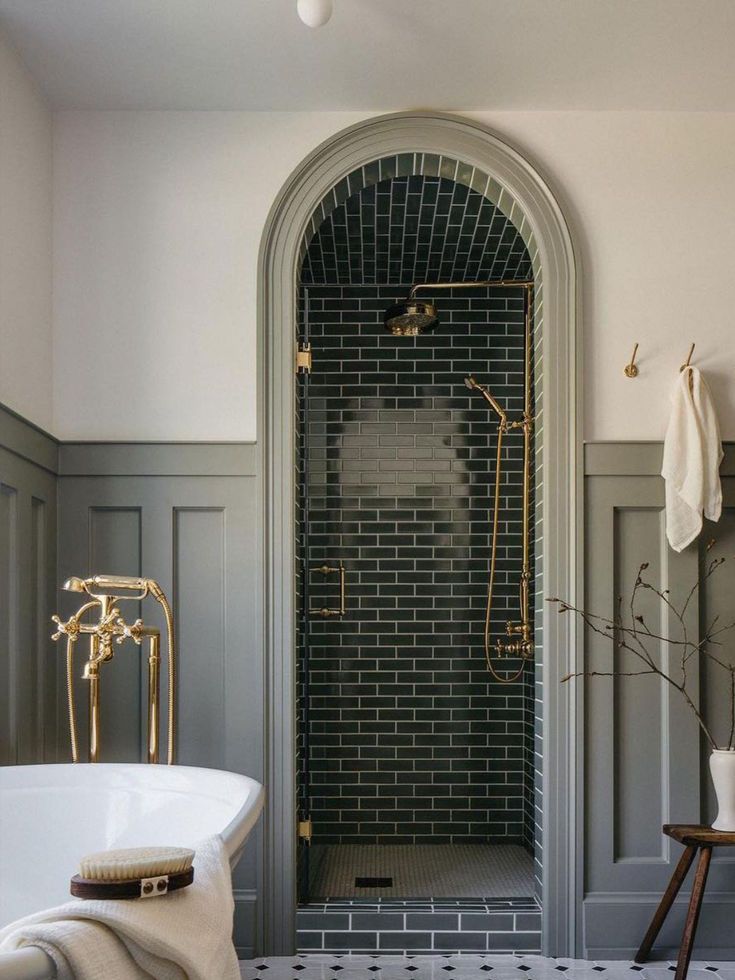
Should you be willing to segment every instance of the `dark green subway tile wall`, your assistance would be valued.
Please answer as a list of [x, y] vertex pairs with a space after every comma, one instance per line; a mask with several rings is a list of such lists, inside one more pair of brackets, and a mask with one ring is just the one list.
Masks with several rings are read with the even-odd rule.
[[[528, 277], [528, 253], [512, 225], [485, 199], [447, 180], [413, 177], [373, 186], [376, 203], [349, 200], [330, 215], [308, 250], [301, 293], [301, 332], [309, 331], [314, 369], [299, 391], [301, 560], [310, 570], [307, 602], [315, 607], [337, 603], [337, 576], [322, 577], [314, 567], [345, 561], [348, 611], [345, 619], [306, 617], [300, 638], [299, 739], [301, 805], [312, 816], [315, 840], [324, 843], [522, 842], [533, 847], [534, 713], [533, 671], [515, 685], [497, 685], [486, 673], [482, 640], [488, 571], [497, 425], [483, 400], [462, 384], [470, 372], [487, 384], [512, 418], [519, 418], [523, 407], [523, 291], [518, 288], [443, 292], [436, 297], [441, 321], [435, 332], [416, 338], [393, 338], [382, 328], [382, 312], [421, 278]], [[493, 633], [501, 634], [507, 619], [517, 618], [521, 543], [522, 438], [515, 432], [506, 438]], [[412, 196], [420, 197], [416, 241], [397, 234], [407, 215], [394, 207]], [[448, 221], [429, 224], [426, 208], [449, 194]], [[388, 211], [388, 241], [376, 248], [387, 226], [376, 219]], [[450, 229], [452, 242], [441, 251], [436, 244]], [[472, 245], [481, 239], [488, 254]]]

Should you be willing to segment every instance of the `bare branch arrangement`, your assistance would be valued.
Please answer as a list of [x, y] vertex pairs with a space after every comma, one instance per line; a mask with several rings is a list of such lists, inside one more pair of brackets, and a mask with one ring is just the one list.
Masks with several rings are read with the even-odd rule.
[[[615, 649], [628, 651], [636, 661], [636, 670], [585, 670], [566, 675], [561, 682], [577, 677], [607, 676], [611, 677], [656, 675], [678, 692], [694, 715], [700, 728], [713, 750], [719, 748], [708, 725], [691, 696], [691, 675], [702, 656], [726, 673], [729, 693], [729, 734], [725, 749], [735, 749], [735, 663], [728, 663], [721, 653], [723, 635], [735, 629], [735, 620], [721, 625], [718, 617], [714, 617], [702, 636], [691, 637], [687, 624], [687, 613], [692, 602], [703, 586], [725, 562], [726, 558], [710, 556], [715, 541], [710, 541], [705, 552], [700, 573], [681, 604], [672, 601], [670, 590], [657, 588], [644, 577], [650, 563], [643, 563], [639, 568], [628, 603], [619, 595], [615, 616], [611, 619], [574, 606], [559, 598], [546, 600], [557, 605], [559, 614], [576, 614], [590, 630], [610, 641]], [[678, 636], [663, 635], [650, 628], [639, 608], [640, 597], [645, 593], [653, 594], [668, 609], [677, 625]], [[664, 644], [680, 655], [670, 661], [679, 665], [677, 674], [663, 668], [659, 653]]]

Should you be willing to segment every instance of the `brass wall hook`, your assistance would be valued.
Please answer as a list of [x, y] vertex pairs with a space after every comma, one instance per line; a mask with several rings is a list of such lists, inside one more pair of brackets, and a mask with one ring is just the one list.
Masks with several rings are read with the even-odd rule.
[[690, 366], [693, 353], [695, 349], [695, 343], [692, 343], [685, 363], [681, 365], [680, 371], [683, 371]]
[[636, 378], [639, 374], [639, 370], [635, 362], [639, 345], [636, 341], [630, 361], [624, 368], [624, 374], [629, 378]]

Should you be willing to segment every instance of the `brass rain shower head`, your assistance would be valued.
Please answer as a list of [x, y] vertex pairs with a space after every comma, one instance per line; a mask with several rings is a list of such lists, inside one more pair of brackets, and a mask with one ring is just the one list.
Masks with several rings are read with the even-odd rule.
[[384, 323], [386, 330], [395, 336], [416, 336], [431, 330], [438, 324], [437, 310], [432, 303], [414, 298], [410, 298], [405, 301], [391, 306], [384, 315]]
[[498, 280], [457, 281], [438, 283], [425, 282], [413, 284], [406, 300], [390, 307], [384, 314], [384, 324], [387, 331], [396, 336], [416, 336], [432, 330], [438, 323], [438, 315], [436, 307], [432, 303], [417, 298], [416, 294], [420, 290], [432, 290], [471, 289], [497, 287], [523, 287], [528, 295], [533, 286], [533, 282], [524, 280]]

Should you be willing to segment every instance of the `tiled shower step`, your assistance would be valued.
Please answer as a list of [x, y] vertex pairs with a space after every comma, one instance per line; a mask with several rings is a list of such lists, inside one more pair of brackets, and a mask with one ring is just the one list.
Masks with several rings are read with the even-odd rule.
[[391, 899], [383, 901], [337, 899], [300, 906], [297, 911], [297, 943], [299, 952], [367, 952], [414, 953], [491, 952], [496, 953], [539, 952], [541, 942], [541, 909], [533, 898], [513, 899], [469, 899], [405, 900]]

